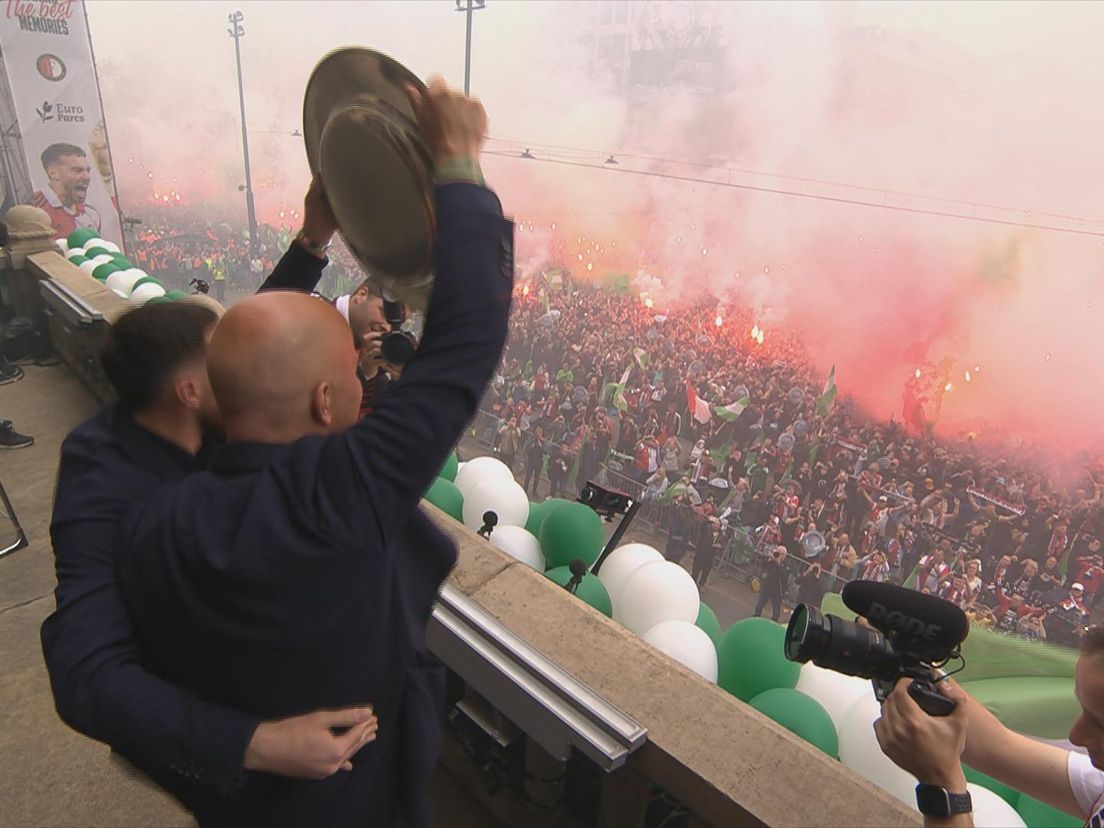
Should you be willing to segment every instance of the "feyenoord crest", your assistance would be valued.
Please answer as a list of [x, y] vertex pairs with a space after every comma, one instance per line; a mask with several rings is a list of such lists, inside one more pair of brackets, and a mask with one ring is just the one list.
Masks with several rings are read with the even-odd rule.
[[58, 82], [64, 79], [67, 73], [67, 68], [63, 61], [57, 56], [53, 54], [46, 53], [39, 56], [36, 61], [36, 68], [41, 77], [49, 81]]
[[304, 102], [304, 137], [311, 173], [320, 173], [328, 199], [345, 242], [374, 279], [388, 294], [413, 307], [425, 309], [432, 280], [435, 221], [433, 206], [433, 160], [419, 129], [403, 85], [424, 89], [424, 84], [408, 69], [384, 54], [364, 48], [344, 48], [327, 55], [315, 68], [307, 84]]

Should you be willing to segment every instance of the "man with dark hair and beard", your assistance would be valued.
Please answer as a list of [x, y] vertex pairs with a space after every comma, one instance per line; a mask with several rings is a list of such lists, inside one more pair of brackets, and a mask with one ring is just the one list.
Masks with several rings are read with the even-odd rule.
[[47, 147], [43, 152], [40, 159], [50, 186], [33, 194], [33, 204], [47, 213], [55, 231], [60, 236], [66, 236], [79, 227], [92, 227], [99, 232], [102, 228], [101, 217], [98, 210], [87, 203], [87, 195], [91, 180], [92, 167], [85, 150], [78, 146], [66, 143], [55, 143]]

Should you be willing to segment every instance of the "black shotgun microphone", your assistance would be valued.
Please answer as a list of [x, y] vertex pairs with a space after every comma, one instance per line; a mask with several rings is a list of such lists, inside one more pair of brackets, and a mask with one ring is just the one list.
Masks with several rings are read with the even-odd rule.
[[969, 622], [964, 612], [957, 606], [940, 598], [891, 584], [871, 581], [854, 581], [846, 584], [841, 594], [845, 605], [887, 635], [893, 634], [896, 646], [925, 661], [936, 662], [945, 660], [968, 635]]

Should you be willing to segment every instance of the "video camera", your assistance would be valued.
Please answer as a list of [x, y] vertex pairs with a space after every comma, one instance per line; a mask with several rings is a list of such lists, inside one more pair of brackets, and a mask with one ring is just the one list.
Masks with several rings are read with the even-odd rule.
[[380, 339], [380, 353], [384, 360], [393, 365], [404, 365], [412, 359], [417, 346], [417, 340], [413, 333], [404, 329], [405, 321], [405, 312], [403, 304], [384, 299], [384, 313], [391, 330]]
[[844, 604], [873, 626], [867, 627], [801, 604], [794, 609], [786, 632], [785, 655], [790, 661], [807, 662], [848, 675], [871, 679], [879, 702], [886, 700], [899, 678], [913, 678], [908, 693], [927, 714], [944, 717], [954, 711], [956, 703], [937, 691], [935, 670], [950, 659], [960, 657], [960, 645], [969, 632], [968, 620], [962, 610], [950, 602], [891, 584], [869, 581], [854, 581], [845, 586], [842, 593]]

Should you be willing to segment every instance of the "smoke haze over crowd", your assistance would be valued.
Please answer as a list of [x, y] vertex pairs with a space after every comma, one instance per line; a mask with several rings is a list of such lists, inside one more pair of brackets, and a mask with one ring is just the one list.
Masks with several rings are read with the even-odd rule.
[[[865, 4], [637, 3], [648, 29], [678, 33], [696, 25], [721, 32], [723, 68], [704, 89], [646, 89], [629, 81], [617, 55], [604, 54], [596, 31], [602, 3], [489, 2], [474, 19], [472, 87], [491, 115], [486, 175], [519, 220], [518, 255], [521, 271], [551, 267], [560, 255], [577, 278], [627, 272], [665, 308], [715, 295], [719, 303], [752, 303], [767, 333], [783, 325], [801, 330], [822, 371], [836, 364], [839, 386], [880, 417], [900, 416], [903, 385], [916, 371], [945, 389], [941, 427], [954, 433], [998, 428], [1071, 449], [1102, 441], [1104, 388], [1097, 365], [1104, 309], [1103, 111], [1095, 105], [1104, 59], [1096, 40], [1104, 22], [1104, 6], [1085, 3]], [[169, 202], [219, 221], [245, 222], [233, 45], [225, 30], [231, 3], [93, 2], [89, 12], [123, 209], [130, 215]], [[361, 44], [389, 53], [423, 76], [438, 73], [462, 84], [464, 19], [449, 2], [355, 3], [244, 3], [243, 69], [257, 205], [261, 221], [292, 224], [308, 180], [299, 113], [306, 77], [321, 55], [340, 45]]]

